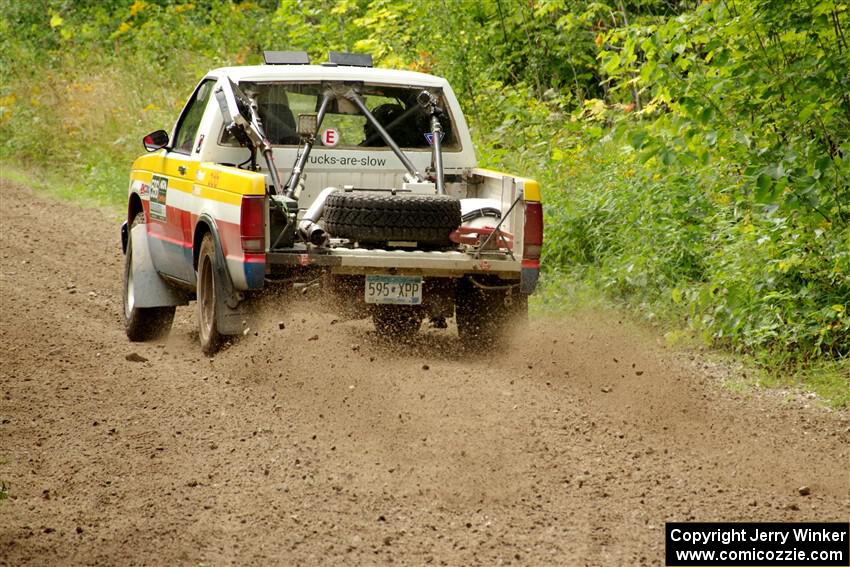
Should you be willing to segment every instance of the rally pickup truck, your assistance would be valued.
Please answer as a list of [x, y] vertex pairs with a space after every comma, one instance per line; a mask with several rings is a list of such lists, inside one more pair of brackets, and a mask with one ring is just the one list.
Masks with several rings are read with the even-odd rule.
[[512, 320], [527, 313], [527, 299], [537, 285], [543, 226], [540, 189], [536, 181], [478, 168], [470, 134], [456, 97], [445, 79], [423, 73], [373, 68], [369, 55], [332, 52], [326, 62], [313, 66], [304, 52], [266, 51], [263, 65], [222, 68], [210, 71], [195, 88], [170, 134], [160, 129], [143, 138], [147, 153], [134, 161], [130, 177], [127, 219], [121, 227], [125, 257], [123, 305], [125, 332], [131, 341], [153, 340], [169, 332], [177, 306], [196, 300], [201, 350], [212, 356], [229, 336], [246, 333], [250, 301], [264, 289], [282, 285], [317, 287], [350, 313], [373, 318], [377, 331], [391, 339], [413, 340], [425, 318], [435, 327], [447, 328], [447, 319], [455, 317], [459, 339], [474, 345], [491, 343]]

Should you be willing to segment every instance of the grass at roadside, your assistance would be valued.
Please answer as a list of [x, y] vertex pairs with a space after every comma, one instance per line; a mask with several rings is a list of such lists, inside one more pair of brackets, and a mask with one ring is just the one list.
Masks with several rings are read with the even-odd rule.
[[16, 183], [42, 191], [63, 200], [89, 207], [105, 208], [116, 212], [116, 218], [121, 216], [126, 205], [126, 189], [129, 170], [129, 163], [124, 169], [116, 165], [106, 166], [101, 171], [94, 171], [83, 177], [70, 177], [59, 171], [32, 165], [20, 165], [5, 161], [0, 161], [0, 177]]

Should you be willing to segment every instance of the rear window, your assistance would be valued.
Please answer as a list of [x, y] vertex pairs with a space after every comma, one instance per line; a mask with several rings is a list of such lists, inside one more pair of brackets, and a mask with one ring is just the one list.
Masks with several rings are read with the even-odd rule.
[[[296, 128], [299, 114], [316, 114], [322, 102], [326, 86], [316, 83], [269, 83], [241, 82], [238, 87], [257, 101], [258, 111], [266, 133], [274, 146], [295, 146], [299, 144]], [[370, 85], [363, 85], [359, 91], [368, 109], [399, 146], [407, 150], [431, 151], [430, 115], [417, 103], [417, 98], [424, 88]], [[322, 133], [329, 129], [335, 130], [337, 135], [336, 145], [329, 149], [383, 148], [387, 145], [368, 120], [353, 103], [340, 96], [332, 101], [320, 127], [315, 146], [322, 147]], [[442, 142], [443, 149], [450, 151], [460, 149], [456, 139], [450, 114], [444, 100], [440, 97], [440, 105], [444, 112], [440, 119], [444, 134]], [[239, 145], [224, 129], [220, 139], [221, 145]]]

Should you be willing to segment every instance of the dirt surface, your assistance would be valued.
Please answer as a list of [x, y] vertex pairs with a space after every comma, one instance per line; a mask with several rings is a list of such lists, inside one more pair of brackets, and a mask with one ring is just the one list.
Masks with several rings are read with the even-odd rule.
[[[663, 564], [665, 521], [846, 521], [850, 516], [849, 415], [806, 406], [800, 399], [731, 391], [638, 328], [598, 315], [533, 321], [502, 353], [486, 356], [463, 352], [450, 330], [424, 330], [416, 347], [394, 347], [377, 338], [369, 321], [345, 321], [309, 302], [278, 298], [254, 333], [209, 360], [199, 352], [193, 306], [180, 309], [169, 339], [153, 344], [129, 344], [120, 322], [122, 257], [115, 214], [68, 205], [6, 182], [0, 185], [0, 476], [10, 497], [0, 502], [0, 565], [610, 565]], [[812, 488], [809, 496], [797, 494], [803, 484]]]

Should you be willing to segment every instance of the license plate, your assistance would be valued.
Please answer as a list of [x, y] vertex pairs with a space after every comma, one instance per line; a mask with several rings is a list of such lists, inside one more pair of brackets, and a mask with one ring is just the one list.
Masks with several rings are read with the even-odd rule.
[[422, 276], [416, 276], [367, 275], [365, 281], [365, 302], [375, 304], [420, 305], [422, 301]]

